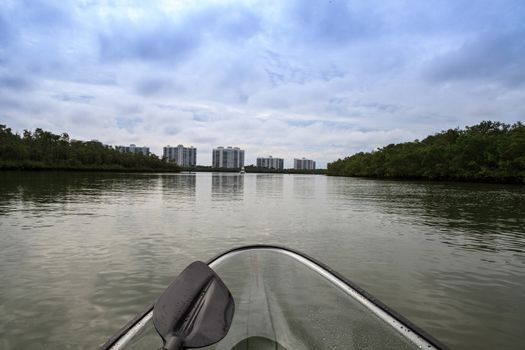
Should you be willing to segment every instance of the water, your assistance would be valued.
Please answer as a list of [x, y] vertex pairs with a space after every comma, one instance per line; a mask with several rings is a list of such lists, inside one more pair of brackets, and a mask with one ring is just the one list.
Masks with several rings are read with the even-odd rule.
[[525, 204], [525, 187], [475, 184], [380, 181], [305, 175], [236, 174], [165, 174], [25, 173], [7, 172], [0, 175], [0, 349], [95, 348], [159, 295], [176, 274], [193, 260], [206, 260], [222, 250], [243, 244], [264, 243], [284, 245], [301, 250], [333, 267], [454, 349], [525, 348]]

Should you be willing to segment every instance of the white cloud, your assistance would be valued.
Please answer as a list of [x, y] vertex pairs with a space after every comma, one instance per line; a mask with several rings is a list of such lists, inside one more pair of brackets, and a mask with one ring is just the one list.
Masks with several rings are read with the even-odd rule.
[[[19, 130], [40, 127], [56, 132], [66, 132], [78, 139], [97, 139], [105, 143], [149, 145], [158, 155], [165, 144], [192, 144], [198, 148], [198, 163], [210, 164], [212, 147], [231, 145], [245, 147], [247, 164], [254, 162], [256, 157], [269, 154], [285, 158], [289, 166], [294, 156], [315, 158], [320, 165], [358, 151], [373, 149], [389, 143], [412, 140], [446, 128], [473, 124], [485, 119], [508, 121], [523, 120], [525, 87], [523, 3], [517, 0], [475, 5], [464, 0], [429, 4], [416, 1], [406, 4], [395, 1], [362, 2], [330, 1], [163, 1], [151, 3], [123, 1], [61, 1], [1, 2], [0, 10], [0, 122]], [[485, 23], [498, 23], [497, 28], [488, 27]]]

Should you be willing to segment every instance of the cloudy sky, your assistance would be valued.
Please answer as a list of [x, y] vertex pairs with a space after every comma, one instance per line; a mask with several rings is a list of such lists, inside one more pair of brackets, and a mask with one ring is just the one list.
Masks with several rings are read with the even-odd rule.
[[298, 0], [197, 1], [89, 0], [77, 1], [1, 0], [0, 5], [0, 123], [19, 131], [39, 127], [56, 132], [67, 132], [75, 139], [96, 139], [108, 144], [129, 144], [148, 145], [154, 153], [161, 154], [163, 145], [193, 145], [198, 148], [198, 164], [211, 164], [211, 148], [221, 145], [240, 146], [246, 150], [246, 164], [252, 164], [257, 156], [271, 155], [285, 158], [285, 166], [292, 166], [292, 157], [314, 158], [322, 168], [326, 162], [363, 150], [372, 150], [385, 144], [412, 140], [451, 127], [470, 125], [486, 119], [513, 122], [525, 119], [525, 0], [384, 1]]

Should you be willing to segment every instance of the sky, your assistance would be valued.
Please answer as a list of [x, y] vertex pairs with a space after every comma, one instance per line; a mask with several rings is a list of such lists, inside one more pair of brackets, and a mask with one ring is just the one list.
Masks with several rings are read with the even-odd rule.
[[293, 167], [293, 157], [315, 159], [318, 167], [360, 151], [370, 151], [388, 144], [415, 140], [445, 129], [472, 125], [484, 120], [511, 122], [525, 121], [525, 0], [388, 1], [296, 0], [197, 1], [89, 0], [78, 1], [2, 0], [0, 4], [0, 122], [17, 131], [40, 128], [58, 133], [67, 132], [73, 139], [95, 140], [111, 145], [144, 144], [159, 156], [164, 145], [192, 145], [198, 148], [197, 164], [211, 165], [211, 149], [218, 146], [237, 146], [245, 149], [246, 165], [253, 164], [258, 156], [283, 157], [286, 167]]

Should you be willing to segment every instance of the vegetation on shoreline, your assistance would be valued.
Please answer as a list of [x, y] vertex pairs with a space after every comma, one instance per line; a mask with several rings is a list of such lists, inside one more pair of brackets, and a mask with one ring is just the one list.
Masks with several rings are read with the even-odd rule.
[[15, 133], [4, 125], [0, 125], [0, 170], [60, 170], [103, 171], [146, 171], [177, 172], [181, 170], [176, 164], [164, 162], [155, 155], [146, 156], [141, 154], [123, 153], [98, 141], [87, 141], [71, 140], [67, 134], [58, 135], [38, 128], [33, 132], [25, 130], [22, 135]]
[[313, 170], [305, 169], [294, 169], [292, 168], [280, 170], [274, 169], [264, 168], [251, 165], [245, 167], [245, 171], [248, 173], [269, 173], [292, 174], [306, 174], [317, 175], [315, 174], [321, 175], [326, 173], [326, 169], [311, 169]]
[[[285, 169], [281, 170], [258, 167], [253, 165], [245, 166], [245, 173], [266, 173], [289, 174], [326, 174], [326, 169], [305, 170], [289, 169]], [[241, 168], [214, 168], [210, 166], [198, 165], [194, 167], [183, 167], [182, 169], [183, 171], [202, 172], [228, 172], [237, 173], [241, 171]]]
[[463, 129], [451, 129], [429, 136], [423, 140], [389, 145], [372, 152], [361, 152], [334, 162], [328, 165], [327, 175], [385, 178], [402, 178], [465, 181], [525, 183], [525, 125], [520, 122], [511, 125], [498, 122], [484, 121], [479, 124]]

